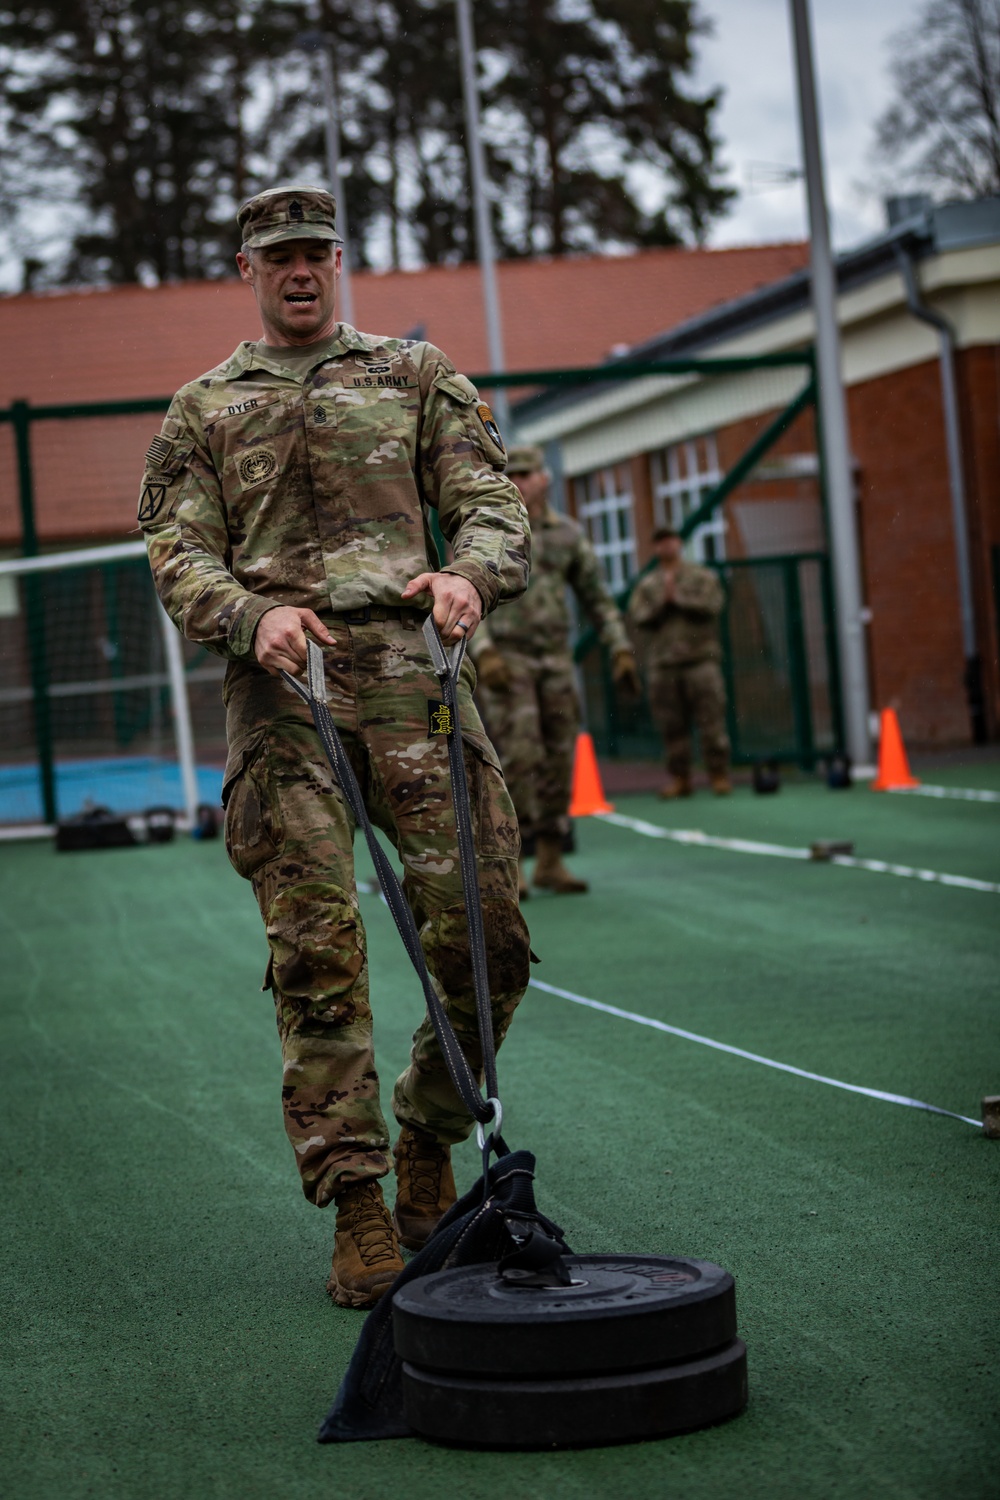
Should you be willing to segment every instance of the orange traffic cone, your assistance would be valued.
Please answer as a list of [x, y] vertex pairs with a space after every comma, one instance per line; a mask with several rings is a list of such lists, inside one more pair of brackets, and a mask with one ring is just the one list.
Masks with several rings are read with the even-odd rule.
[[911, 773], [895, 709], [887, 708], [881, 712], [878, 769], [876, 779], [870, 784], [872, 790], [881, 791], [901, 790], [919, 786], [920, 782]]
[[579, 732], [575, 750], [572, 798], [569, 813], [570, 817], [580, 817], [613, 811], [613, 806], [606, 801], [602, 785], [592, 738], [588, 733]]

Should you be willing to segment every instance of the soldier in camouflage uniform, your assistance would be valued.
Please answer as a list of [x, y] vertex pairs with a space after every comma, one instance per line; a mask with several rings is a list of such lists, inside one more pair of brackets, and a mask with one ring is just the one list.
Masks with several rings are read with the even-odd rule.
[[651, 707], [666, 744], [666, 762], [670, 778], [660, 793], [666, 800], [693, 794], [691, 727], [696, 723], [712, 790], [718, 795], [728, 795], [732, 789], [728, 777], [730, 744], [726, 729], [726, 694], [720, 666], [719, 616], [725, 602], [721, 583], [714, 572], [683, 560], [681, 535], [669, 526], [654, 531], [653, 544], [660, 565], [639, 579], [627, 609], [630, 622], [647, 640], [648, 691]]
[[[614, 682], [636, 695], [640, 690], [638, 672], [622, 618], [604, 580], [597, 557], [578, 524], [548, 505], [549, 478], [541, 448], [526, 446], [511, 449], [507, 470], [523, 497], [531, 521], [532, 571], [528, 590], [516, 603], [502, 607], [479, 632], [473, 645], [484, 708], [518, 815], [521, 835], [535, 835], [537, 857], [533, 884], [560, 893], [586, 892], [588, 884], [572, 875], [562, 860], [562, 842], [567, 829], [574, 750], [580, 723], [580, 707], [574, 679], [567, 591], [569, 587], [613, 654]], [[529, 893], [523, 866], [518, 871], [522, 899]]]
[[[302, 671], [308, 632], [325, 647], [328, 700], [373, 818], [396, 845], [430, 971], [474, 1069], [480, 1067], [472, 976], [445, 739], [434, 733], [433, 706], [441, 695], [420, 627], [431, 608], [446, 645], [473, 633], [482, 614], [526, 587], [530, 538], [520, 495], [503, 474], [506, 453], [489, 409], [441, 351], [424, 342], [367, 335], [335, 320], [335, 288], [341, 265], [334, 200], [319, 189], [290, 187], [260, 194], [240, 208], [240, 274], [255, 293], [264, 336], [179, 391], [148, 453], [139, 510], [159, 597], [183, 633], [229, 660], [224, 690], [229, 748], [223, 791], [227, 848], [233, 865], [252, 884], [266, 927], [269, 955], [264, 983], [273, 993], [284, 1063], [283, 1114], [306, 1197], [338, 1208], [330, 1294], [343, 1306], [368, 1307], [382, 1295], [402, 1266], [397, 1238], [414, 1247], [425, 1241], [455, 1196], [449, 1147], [469, 1135], [473, 1123], [457, 1098], [426, 1014], [416, 1032], [409, 1066], [396, 1083], [392, 1103], [398, 1122], [396, 1222], [389, 1219], [378, 1180], [391, 1169], [373, 1054], [366, 942], [353, 873], [353, 819], [332, 776], [305, 704], [280, 680], [279, 670]], [[497, 759], [473, 704], [474, 669], [465, 666], [459, 690], [482, 893], [496, 1043], [500, 1044], [528, 978], [528, 936], [517, 902], [518, 830]], [[455, 559], [442, 570], [428, 535], [427, 506], [435, 506]]]

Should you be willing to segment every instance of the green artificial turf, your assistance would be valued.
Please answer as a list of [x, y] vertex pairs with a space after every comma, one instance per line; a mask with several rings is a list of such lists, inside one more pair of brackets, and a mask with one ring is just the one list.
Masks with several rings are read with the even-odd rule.
[[[356, 1340], [362, 1316], [333, 1308], [324, 1292], [333, 1223], [302, 1200], [279, 1116], [280, 1069], [269, 995], [259, 993], [266, 948], [250, 889], [230, 871], [220, 844], [184, 842], [132, 850], [57, 856], [48, 845], [7, 846], [0, 854], [6, 980], [0, 1018], [4, 1289], [0, 1456], [4, 1495], [120, 1500], [275, 1500], [281, 1496], [484, 1500], [495, 1495], [700, 1500], [818, 1497], [993, 1500], [998, 1486], [995, 1232], [1000, 1146], [969, 1125], [810, 1082], [530, 990], [500, 1060], [508, 1142], [538, 1155], [538, 1198], [578, 1251], [674, 1252], [717, 1260], [734, 1272], [750, 1367], [750, 1409], [735, 1422], [672, 1440], [595, 1450], [502, 1455], [440, 1448], [415, 1440], [320, 1448], [313, 1439]], [[535, 896], [527, 907], [540, 980], [819, 1074], [913, 1097], [975, 1118], [982, 1094], [1000, 1093], [995, 1024], [1000, 896], [834, 867], [675, 845], [591, 819], [581, 823], [575, 867], [593, 883], [588, 897]], [[854, 838], [857, 854], [1000, 881], [1000, 806], [839, 792], [801, 780], [771, 798], [617, 799], [620, 811], [658, 824], [800, 846], [816, 838]], [[404, 1061], [419, 994], [384, 905], [364, 895], [384, 1092]], [[991, 786], [985, 766], [950, 775], [949, 784]], [[457, 1152], [460, 1187], [476, 1175], [474, 1147]]]

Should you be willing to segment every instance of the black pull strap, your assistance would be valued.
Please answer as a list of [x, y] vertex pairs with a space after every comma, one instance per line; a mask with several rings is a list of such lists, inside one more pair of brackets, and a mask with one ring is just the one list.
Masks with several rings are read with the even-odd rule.
[[448, 735], [448, 749], [464, 900], [468, 926], [477, 1019], [481, 1041], [487, 1097], [498, 1098], [498, 1088], [482, 909], [465, 767], [462, 733], [458, 704], [458, 681], [466, 646], [464, 636], [449, 658], [444, 648], [433, 616], [429, 614], [424, 621], [423, 632], [450, 714], [451, 731]]
[[[282, 669], [283, 680], [309, 705], [313, 721], [335, 777], [356, 820], [363, 831], [385, 899], [409, 957], [421, 983], [429, 1014], [451, 1079], [466, 1109], [482, 1126], [494, 1119], [494, 1104], [484, 1098], [429, 974], [414, 917], [393, 867], [377, 839], [365, 807], [362, 793], [327, 704], [323, 655], [317, 643], [308, 640], [305, 684]], [[485, 993], [485, 1025], [476, 965], [473, 909], [478, 922], [475, 929], [481, 949], [483, 976], [486, 970], [481, 911], [471, 832], [471, 818], [460, 740], [458, 746], [460, 775], [457, 779], [449, 735], [449, 756], [452, 772], [457, 824], [463, 821], [459, 808], [464, 812], [465, 833], [459, 833], [459, 853], [470, 931], [477, 1014], [486, 1080], [493, 1082], [488, 1094], [496, 1096], [495, 1052], [487, 989]], [[457, 726], [457, 696], [439, 635], [436, 642], [446, 667], [449, 685], [445, 699], [452, 711], [452, 722]], [[474, 906], [469, 902], [469, 891], [476, 893]], [[457, 654], [456, 677], [461, 661], [461, 652]], [[471, 862], [471, 883], [467, 876], [467, 864]]]

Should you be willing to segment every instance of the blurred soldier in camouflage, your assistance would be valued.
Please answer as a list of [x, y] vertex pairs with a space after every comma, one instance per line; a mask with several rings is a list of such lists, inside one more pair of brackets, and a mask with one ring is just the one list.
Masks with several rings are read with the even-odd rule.
[[[569, 586], [612, 653], [614, 682], [637, 696], [640, 689], [639, 677], [622, 618], [605, 582], [595, 553], [575, 521], [555, 511], [547, 502], [550, 481], [541, 448], [526, 446], [511, 449], [507, 469], [525, 503], [531, 524], [532, 570], [528, 591], [516, 604], [504, 606], [479, 633], [473, 647], [485, 711], [517, 812], [522, 836], [535, 834], [537, 858], [533, 884], [560, 893], [586, 892], [587, 884], [573, 875], [562, 861], [562, 841], [567, 830], [574, 748], [580, 723], [580, 707], [575, 686], [566, 591]], [[522, 863], [518, 870], [521, 899], [529, 893]]]
[[[307, 1199], [338, 1207], [330, 1293], [342, 1305], [367, 1308], [382, 1295], [402, 1266], [398, 1242], [419, 1247], [456, 1196], [449, 1147], [469, 1135], [473, 1123], [458, 1101], [426, 1015], [414, 1037], [410, 1064], [395, 1085], [397, 1201], [394, 1221], [389, 1219], [378, 1180], [391, 1169], [372, 1048], [366, 943], [353, 873], [353, 821], [327, 764], [306, 707], [277, 674], [304, 668], [307, 632], [325, 647], [328, 699], [372, 816], [397, 847], [428, 963], [472, 1066], [480, 1067], [470, 958], [445, 741], [429, 717], [440, 692], [420, 627], [431, 608], [446, 645], [473, 635], [482, 615], [526, 586], [530, 539], [520, 495], [503, 475], [506, 453], [489, 409], [441, 351], [424, 342], [367, 335], [335, 320], [335, 289], [341, 261], [333, 198], [315, 187], [286, 187], [259, 194], [241, 207], [239, 273], [255, 294], [264, 336], [179, 391], [149, 450], [138, 509], [160, 598], [182, 633], [229, 660], [225, 689], [229, 751], [223, 792], [227, 849], [236, 871], [251, 881], [265, 923], [270, 954], [263, 985], [273, 992], [284, 1063], [283, 1114]], [[527, 984], [530, 948], [517, 900], [518, 830], [497, 758], [473, 705], [471, 666], [460, 691], [498, 1045]], [[455, 559], [442, 569], [429, 540], [426, 505], [435, 506]]]
[[647, 637], [648, 690], [651, 707], [666, 744], [667, 768], [671, 777], [660, 793], [666, 800], [693, 794], [691, 727], [696, 723], [712, 790], [719, 796], [732, 792], [728, 776], [730, 745], [726, 729], [725, 688], [719, 663], [721, 656], [718, 622], [725, 598], [718, 577], [709, 570], [682, 559], [682, 539], [675, 529], [663, 526], [654, 532], [653, 549], [660, 565], [640, 578], [632, 594], [627, 613], [631, 624]]

